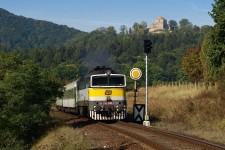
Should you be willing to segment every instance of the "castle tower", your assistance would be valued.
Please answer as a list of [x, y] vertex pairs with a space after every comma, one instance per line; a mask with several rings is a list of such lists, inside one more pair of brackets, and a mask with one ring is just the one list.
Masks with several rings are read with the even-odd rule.
[[154, 22], [150, 24], [150, 27], [149, 32], [153, 32], [165, 30], [168, 30], [168, 26], [167, 21], [165, 18], [161, 17], [160, 17], [158, 18], [154, 21]]

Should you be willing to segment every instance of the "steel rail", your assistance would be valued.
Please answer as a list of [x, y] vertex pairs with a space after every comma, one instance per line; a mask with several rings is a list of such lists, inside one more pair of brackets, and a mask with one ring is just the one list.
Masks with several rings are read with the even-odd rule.
[[125, 135], [128, 135], [130, 137], [134, 138], [134, 139], [143, 143], [150, 147], [154, 148], [158, 150], [173, 150], [169, 148], [164, 146], [157, 142], [146, 138], [137, 134], [133, 133], [130, 132], [119, 128], [115, 127], [111, 125], [106, 124], [101, 122], [98, 123], [98, 124], [109, 129], [116, 131]]
[[177, 139], [191, 143], [195, 143], [195, 144], [206, 148], [212, 150], [225, 150], [225, 146], [218, 144], [213, 143], [205, 140], [193, 137], [186, 135], [173, 132], [166, 131], [158, 129], [153, 127], [149, 127], [143, 126], [137, 124], [131, 123], [120, 122], [122, 121], [119, 122], [117, 123], [125, 126], [129, 126], [134, 128], [138, 128], [139, 130], [154, 132], [154, 133], [163, 135], [168, 137], [172, 137]]

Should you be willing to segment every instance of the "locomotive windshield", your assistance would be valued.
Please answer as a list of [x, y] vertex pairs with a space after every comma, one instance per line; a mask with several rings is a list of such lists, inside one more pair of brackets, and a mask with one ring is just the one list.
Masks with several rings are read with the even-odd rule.
[[125, 86], [125, 76], [121, 75], [112, 75], [108, 76], [104, 75], [105, 76], [101, 75], [102, 76], [98, 75], [94, 75], [96, 76], [92, 76], [92, 86]]

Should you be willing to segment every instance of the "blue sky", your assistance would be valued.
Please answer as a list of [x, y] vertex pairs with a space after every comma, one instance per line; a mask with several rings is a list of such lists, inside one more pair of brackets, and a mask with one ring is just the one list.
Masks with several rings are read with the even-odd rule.
[[183, 18], [187, 19], [193, 24], [198, 26], [207, 25], [214, 25], [213, 19], [208, 14], [208, 12], [211, 12], [212, 8], [211, 4], [214, 3], [214, 0], [0, 0], [0, 7], [12, 13], [26, 17], [40, 20], [44, 20], [59, 24], [64, 25], [75, 28], [79, 30], [89, 32], [94, 30], [100, 27], [114, 26], [118, 32], [121, 25], [126, 25], [128, 28], [133, 26], [134, 22], [140, 23], [145, 20], [148, 24], [148, 26], [152, 22], [158, 17], [162, 16], [168, 20], [175, 20], [178, 22]]

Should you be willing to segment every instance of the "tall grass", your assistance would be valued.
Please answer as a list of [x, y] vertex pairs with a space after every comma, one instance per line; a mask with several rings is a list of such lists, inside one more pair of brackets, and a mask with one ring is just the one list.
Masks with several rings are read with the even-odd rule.
[[[204, 89], [202, 88], [195, 89], [194, 87], [188, 87], [184, 85], [180, 86], [166, 86], [150, 87], [148, 91], [148, 96], [149, 94], [148, 101], [148, 106], [150, 114], [158, 116], [161, 119], [168, 115], [166, 112], [173, 110], [177, 107], [178, 103], [181, 103], [182, 100], [193, 98], [199, 94], [200, 93], [204, 91]], [[138, 93], [137, 94], [137, 103], [144, 104], [145, 104], [145, 98], [146, 100], [145, 93], [145, 88], [140, 88]], [[128, 107], [128, 111], [132, 111], [133, 103], [133, 92], [129, 92], [127, 93]], [[162, 111], [167, 111], [164, 113], [160, 111]], [[164, 114], [164, 116], [159, 115], [161, 114]]]
[[[200, 136], [207, 139], [212, 140], [219, 142], [225, 143], [225, 101], [219, 97], [216, 88], [212, 88], [207, 91], [203, 88], [195, 88], [195, 86], [189, 86], [183, 85], [181, 86], [170, 86], [150, 87], [148, 92], [149, 96], [148, 101], [148, 110], [150, 117], [150, 122], [155, 126], [171, 130]], [[137, 94], [137, 103], [145, 104], [145, 88], [141, 88]], [[128, 111], [132, 112], [133, 108], [133, 92], [127, 92], [128, 107]], [[151, 118], [157, 118], [158, 122], [154, 122]]]
[[77, 150], [83, 150], [88, 149], [88, 143], [84, 135], [80, 130], [72, 128], [73, 127], [63, 126], [49, 132], [45, 137], [32, 147], [32, 150], [68, 150], [72, 149]]

